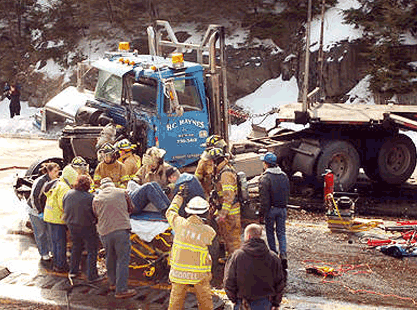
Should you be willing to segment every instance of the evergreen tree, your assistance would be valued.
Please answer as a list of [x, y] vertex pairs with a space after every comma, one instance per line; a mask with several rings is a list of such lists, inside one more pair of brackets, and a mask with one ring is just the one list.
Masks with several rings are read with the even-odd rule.
[[345, 19], [347, 22], [363, 28], [365, 34], [365, 38], [369, 44], [367, 56], [370, 62], [370, 68], [368, 72], [372, 75], [370, 83], [371, 90], [387, 94], [388, 97], [396, 93], [407, 93], [413, 90], [416, 86], [412, 79], [417, 76], [409, 64], [412, 58], [401, 52], [401, 47], [404, 43], [404, 35], [409, 34], [416, 36], [417, 32], [417, 2], [410, 0], [359, 0], [362, 6], [358, 9], [352, 9], [345, 11]]

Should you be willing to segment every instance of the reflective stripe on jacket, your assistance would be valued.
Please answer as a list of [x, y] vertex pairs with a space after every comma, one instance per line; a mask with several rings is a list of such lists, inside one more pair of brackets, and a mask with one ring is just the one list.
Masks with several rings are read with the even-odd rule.
[[237, 176], [232, 166], [225, 159], [217, 168], [220, 176], [215, 185], [217, 193], [221, 200], [222, 204], [222, 208], [220, 211], [221, 215], [225, 216], [229, 214], [232, 215], [240, 215], [240, 204], [238, 200]]
[[182, 196], [176, 195], [166, 213], [166, 218], [173, 229], [175, 234], [173, 244], [170, 255], [170, 261], [171, 267], [169, 277], [171, 282], [183, 284], [195, 284], [206, 279], [211, 279], [211, 266], [212, 262], [208, 247], [212, 242], [216, 234], [213, 228], [205, 224], [201, 218], [196, 215], [192, 215], [186, 219], [178, 215], [179, 208], [182, 204], [183, 200]]
[[119, 161], [125, 165], [127, 174], [129, 176], [129, 180], [133, 179], [133, 178], [141, 166], [141, 158], [137, 155], [130, 152], [119, 158]]
[[129, 177], [127, 173], [125, 165], [117, 161], [111, 164], [107, 164], [103, 162], [99, 163], [94, 173], [94, 182], [96, 187], [99, 187], [101, 179], [107, 177], [111, 178], [116, 187], [121, 188], [126, 188], [127, 182], [129, 181]]

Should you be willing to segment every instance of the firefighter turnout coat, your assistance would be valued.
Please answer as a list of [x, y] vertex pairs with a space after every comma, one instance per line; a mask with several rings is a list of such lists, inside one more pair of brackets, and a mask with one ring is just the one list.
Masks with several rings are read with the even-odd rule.
[[204, 190], [206, 197], [209, 197], [209, 195], [212, 189], [213, 189], [212, 182], [213, 165], [211, 160], [207, 157], [207, 151], [204, 151], [198, 163], [197, 167], [195, 171], [195, 175], [200, 182]]
[[100, 187], [100, 181], [106, 177], [111, 178], [116, 187], [121, 188], [126, 188], [127, 182], [129, 181], [129, 177], [127, 173], [125, 165], [117, 161], [113, 162], [115, 163], [107, 164], [104, 162], [99, 163], [94, 173], [94, 183], [97, 189]]
[[224, 218], [224, 221], [218, 221], [219, 233], [224, 240], [225, 241], [226, 249], [229, 255], [239, 248], [241, 244], [240, 204], [238, 198], [237, 175], [233, 167], [229, 163], [227, 158], [216, 167], [217, 172], [214, 177], [214, 185], [221, 204], [221, 210], [218, 212], [220, 217]]
[[129, 152], [119, 157], [118, 161], [124, 164], [126, 168], [127, 175], [129, 176], [129, 180], [133, 179], [133, 178], [138, 171], [141, 166], [141, 160], [140, 156], [137, 155], [132, 153], [133, 152]]
[[175, 283], [195, 285], [202, 281], [210, 281], [211, 277], [211, 266], [212, 262], [208, 247], [212, 242], [216, 234], [213, 228], [208, 225], [204, 224], [203, 220], [197, 215], [192, 215], [185, 219], [178, 214], [179, 208], [183, 203], [183, 199], [180, 195], [176, 195], [166, 213], [166, 217], [175, 234], [170, 256], [170, 261], [171, 267], [169, 277], [171, 282]]

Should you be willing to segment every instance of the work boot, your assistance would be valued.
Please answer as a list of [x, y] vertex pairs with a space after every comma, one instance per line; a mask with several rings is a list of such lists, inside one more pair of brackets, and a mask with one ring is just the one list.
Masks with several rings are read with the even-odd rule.
[[119, 299], [130, 298], [136, 295], [137, 294], [136, 290], [132, 289], [127, 289], [126, 291], [118, 293], [114, 293], [116, 294], [114, 295], [116, 299]]
[[283, 270], [287, 270], [288, 268], [288, 263], [286, 257], [285, 259], [281, 259], [281, 262]]

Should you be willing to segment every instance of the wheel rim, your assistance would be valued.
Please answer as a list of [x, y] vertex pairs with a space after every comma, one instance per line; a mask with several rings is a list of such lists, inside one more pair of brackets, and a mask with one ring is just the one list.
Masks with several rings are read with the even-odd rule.
[[385, 161], [387, 169], [390, 173], [396, 175], [400, 175], [406, 171], [410, 165], [411, 157], [410, 153], [406, 145], [400, 144], [399, 144], [390, 149], [386, 157]]
[[329, 167], [332, 171], [336, 180], [344, 180], [344, 179], [349, 173], [349, 169], [350, 165], [349, 161], [349, 157], [342, 153], [338, 153], [333, 155], [330, 162], [329, 163]]

